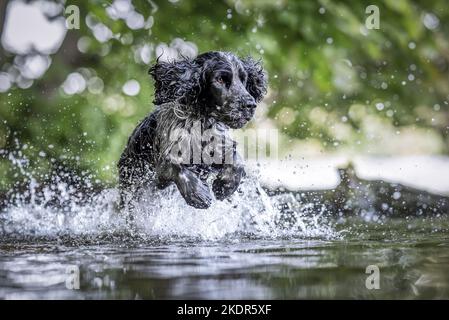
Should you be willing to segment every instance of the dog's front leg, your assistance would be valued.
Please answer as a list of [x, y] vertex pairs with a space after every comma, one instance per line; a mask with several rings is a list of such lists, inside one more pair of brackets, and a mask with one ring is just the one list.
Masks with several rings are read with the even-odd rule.
[[244, 168], [243, 162], [236, 151], [234, 154], [234, 159], [233, 163], [229, 164], [223, 164], [217, 177], [213, 183], [212, 188], [216, 198], [219, 200], [222, 200], [231, 196], [237, 189], [242, 179], [246, 174]]
[[165, 187], [171, 182], [175, 183], [179, 191], [185, 200], [189, 205], [199, 209], [207, 209], [211, 204], [212, 200], [212, 196], [208, 185], [199, 178], [195, 173], [191, 171], [184, 165], [166, 159], [158, 165], [156, 170], [157, 174], [157, 182], [159, 187]]

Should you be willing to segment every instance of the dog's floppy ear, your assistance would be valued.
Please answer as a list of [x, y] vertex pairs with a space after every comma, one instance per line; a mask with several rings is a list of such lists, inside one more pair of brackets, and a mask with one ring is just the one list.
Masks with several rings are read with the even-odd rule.
[[158, 105], [169, 102], [173, 102], [176, 101], [182, 104], [191, 104], [196, 102], [201, 91], [200, 76], [200, 70], [192, 60], [184, 59], [183, 60], [170, 62], [157, 61], [155, 65], [150, 68], [149, 73], [155, 81], [155, 98], [154, 103]]
[[260, 61], [257, 61], [250, 57], [242, 59], [243, 65], [248, 75], [246, 87], [248, 91], [255, 100], [256, 102], [260, 102], [263, 98], [267, 91], [267, 75], [263, 68], [263, 67]]

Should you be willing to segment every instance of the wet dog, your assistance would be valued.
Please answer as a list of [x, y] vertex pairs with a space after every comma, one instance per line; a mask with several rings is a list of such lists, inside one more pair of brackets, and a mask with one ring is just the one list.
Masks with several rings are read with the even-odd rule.
[[[241, 59], [231, 53], [214, 51], [202, 54], [193, 59], [185, 58], [179, 61], [169, 62], [158, 61], [149, 71], [155, 82], [155, 110], [138, 125], [130, 137], [118, 163], [119, 173], [119, 184], [122, 206], [126, 206], [145, 185], [153, 181], [161, 190], [174, 182], [187, 204], [197, 208], [208, 208], [213, 200], [212, 191], [218, 200], [223, 200], [234, 193], [245, 174], [242, 160], [236, 150], [236, 144], [229, 135], [229, 129], [238, 129], [246, 125], [254, 115], [256, 107], [266, 93], [267, 85], [267, 77], [261, 63], [250, 58]], [[216, 174], [211, 191], [206, 181], [212, 173]]]

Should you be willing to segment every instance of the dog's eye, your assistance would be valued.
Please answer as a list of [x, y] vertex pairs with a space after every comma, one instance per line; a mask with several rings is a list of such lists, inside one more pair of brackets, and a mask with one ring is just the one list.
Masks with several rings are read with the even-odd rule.
[[244, 84], [246, 83], [247, 79], [246, 75], [242, 74], [240, 74], [239, 77], [241, 82]]
[[216, 79], [217, 82], [221, 84], [224, 84], [224, 79], [220, 76], [219, 75]]

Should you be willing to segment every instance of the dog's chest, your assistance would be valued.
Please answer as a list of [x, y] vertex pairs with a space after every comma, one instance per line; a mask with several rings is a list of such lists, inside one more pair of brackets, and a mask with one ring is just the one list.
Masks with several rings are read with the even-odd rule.
[[202, 171], [209, 170], [211, 165], [217, 165], [225, 163], [227, 154], [232, 153], [235, 143], [230, 136], [227, 127], [221, 123], [208, 118], [196, 117], [178, 118], [174, 121], [164, 124], [159, 127], [161, 131], [162, 140], [158, 142], [162, 145], [161, 150], [163, 154], [183, 158], [182, 161], [184, 165], [194, 165]]

